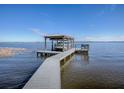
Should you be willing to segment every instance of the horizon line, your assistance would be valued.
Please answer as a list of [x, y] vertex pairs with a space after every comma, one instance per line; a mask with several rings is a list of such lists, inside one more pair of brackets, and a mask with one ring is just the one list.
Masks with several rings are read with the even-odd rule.
[[[17, 43], [15, 42], [19, 43], [17, 42], [22, 43], [35, 42], [45, 42], [43, 41], [0, 41], [0, 43], [7, 43], [11, 42], [9, 43], [13, 42]], [[80, 41], [76, 40], [75, 42], [124, 42], [124, 41]], [[48, 42], [50, 42], [49, 40]]]

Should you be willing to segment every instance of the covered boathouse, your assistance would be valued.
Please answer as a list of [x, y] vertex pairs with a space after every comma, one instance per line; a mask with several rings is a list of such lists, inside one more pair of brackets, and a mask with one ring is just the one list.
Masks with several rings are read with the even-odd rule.
[[44, 48], [46, 51], [47, 49], [47, 40], [49, 39], [50, 40], [52, 44], [51, 45], [51, 51], [62, 51], [60, 52], [66, 51], [72, 48], [74, 48], [74, 38], [70, 36], [62, 35], [46, 35], [48, 36], [44, 36], [45, 41]]

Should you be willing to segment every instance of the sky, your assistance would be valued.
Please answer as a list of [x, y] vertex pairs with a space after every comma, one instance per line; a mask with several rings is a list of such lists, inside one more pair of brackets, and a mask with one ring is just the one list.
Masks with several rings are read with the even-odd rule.
[[43, 36], [45, 35], [62, 34], [69, 35], [74, 37], [76, 41], [124, 41], [124, 5], [107, 4], [103, 5], [104, 4], [95, 5], [89, 4], [67, 5], [69, 4], [63, 5], [48, 5], [43, 4], [35, 5], [18, 5], [14, 4], [16, 5], [0, 5], [0, 42], [27, 42], [44, 41]]

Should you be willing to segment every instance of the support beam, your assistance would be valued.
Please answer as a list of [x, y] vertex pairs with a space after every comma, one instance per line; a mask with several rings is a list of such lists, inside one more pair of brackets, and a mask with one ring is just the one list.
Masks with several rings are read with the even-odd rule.
[[53, 41], [52, 39], [52, 50], [51, 48], [52, 52], [54, 50]]
[[57, 43], [58, 45], [58, 41], [57, 39]]
[[67, 41], [67, 51], [69, 48], [69, 38]]
[[45, 44], [44, 48], [46, 51], [47, 47], [47, 38], [45, 38]]
[[73, 49], [75, 47], [74, 44], [74, 38], [73, 41]]
[[64, 38], [63, 40], [63, 52], [64, 50]]
[[71, 48], [73, 48], [73, 40], [71, 40]]

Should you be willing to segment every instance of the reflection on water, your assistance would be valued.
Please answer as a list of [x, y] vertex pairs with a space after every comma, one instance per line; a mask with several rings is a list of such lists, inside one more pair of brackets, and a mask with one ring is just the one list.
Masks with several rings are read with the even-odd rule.
[[82, 54], [84, 55], [79, 54], [80, 58], [81, 56], [80, 61], [81, 59], [83, 63], [87, 65], [88, 63], [89, 65], [89, 55], [87, 54]]
[[89, 55], [87, 54], [81, 54], [75, 53], [77, 54], [73, 56], [77, 56], [75, 57], [75, 61], [79, 61], [84, 62], [82, 63], [86, 65], [89, 64]]
[[[100, 50], [95, 52], [91, 49], [90, 53], [89, 55], [79, 54], [75, 54], [71, 61], [67, 62], [66, 66], [63, 67], [61, 71], [61, 76], [62, 88], [73, 89], [97, 89], [101, 88], [103, 89], [110, 88], [108, 89], [115, 88], [124, 88], [124, 54], [123, 52], [124, 50], [120, 50], [117, 48], [121, 46], [119, 46], [115, 44], [115, 46], [110, 47], [109, 43], [108, 46], [103, 49], [102, 47], [101, 47], [104, 51], [100, 53], [101, 50], [100, 47], [96, 47]], [[124, 49], [124, 48], [120, 47], [122, 48], [120, 49]]]
[[[75, 74], [76, 69], [73, 67], [76, 66], [77, 68], [84, 65], [88, 65], [89, 64], [89, 56], [88, 53], [80, 54], [80, 53], [76, 53], [76, 55], [73, 55], [73, 57], [71, 59], [66, 62], [65, 62], [61, 65], [61, 78], [62, 80], [61, 81], [62, 81], [62, 88], [73, 88], [73, 87], [67, 87], [70, 86], [74, 82], [70, 83], [68, 82], [68, 78], [70, 80], [73, 79], [73, 77], [75, 77], [76, 74]], [[70, 74], [75, 74], [75, 75], [72, 75], [72, 78]], [[72, 62], [77, 62], [76, 64]], [[74, 88], [76, 88], [75, 86]], [[73, 69], [72, 68], [73, 68]], [[75, 71], [74, 70], [75, 70]], [[71, 71], [72, 71], [72, 72]], [[74, 72], [73, 71], [74, 71]], [[73, 73], [72, 72], [73, 72]], [[76, 78], [75, 79], [76, 79]], [[67, 81], [66, 81], [67, 80]]]

